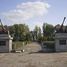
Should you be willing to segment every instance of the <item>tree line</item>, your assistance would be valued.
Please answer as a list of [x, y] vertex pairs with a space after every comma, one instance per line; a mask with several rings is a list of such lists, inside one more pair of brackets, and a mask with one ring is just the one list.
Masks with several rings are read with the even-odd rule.
[[[11, 26], [7, 26], [9, 27], [5, 26], [5, 29], [7, 27], [10, 33], [13, 38], [14, 41], [40, 41], [38, 42], [45, 41], [49, 41], [54, 40], [55, 29], [56, 30], [58, 30], [60, 26], [60, 25], [53, 26], [52, 24], [44, 23], [43, 22], [42, 30], [40, 27], [36, 26], [35, 27], [33, 31], [29, 31], [31, 30], [29, 29], [28, 25], [24, 24], [15, 24]], [[67, 26], [66, 27], [67, 29]]]

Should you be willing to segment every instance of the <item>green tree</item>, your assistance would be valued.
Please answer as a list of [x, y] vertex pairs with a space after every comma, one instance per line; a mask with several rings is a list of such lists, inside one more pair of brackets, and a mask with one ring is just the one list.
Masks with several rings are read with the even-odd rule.
[[14, 32], [14, 40], [19, 40], [19, 25], [18, 24], [14, 24], [13, 26]]
[[14, 37], [14, 31], [15, 33], [14, 26], [8, 26], [8, 30], [9, 30], [11, 36]]
[[54, 31], [54, 26], [50, 24], [44, 23], [43, 26], [43, 35], [46, 40], [52, 40]]
[[36, 32], [35, 37], [36, 35], [36, 40], [38, 40], [39, 41], [41, 37], [41, 28], [37, 26], [35, 26], [34, 31]]
[[11, 26], [8, 27], [11, 35], [12, 35], [15, 41], [17, 40], [24, 41], [27, 39], [28, 41], [30, 37], [28, 36], [29, 34], [29, 29], [27, 25], [23, 24], [13, 24], [15, 25]]

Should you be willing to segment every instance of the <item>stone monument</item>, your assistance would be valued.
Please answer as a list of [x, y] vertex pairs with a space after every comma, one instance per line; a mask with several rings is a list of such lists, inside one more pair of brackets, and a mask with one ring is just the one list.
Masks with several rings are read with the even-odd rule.
[[0, 52], [11, 52], [12, 50], [12, 43], [13, 37], [10, 36], [9, 32], [3, 25], [0, 19]]
[[55, 36], [55, 50], [58, 51], [67, 51], [67, 34], [66, 27], [65, 29], [63, 25], [66, 18], [65, 16], [64, 19], [58, 31], [56, 31]]

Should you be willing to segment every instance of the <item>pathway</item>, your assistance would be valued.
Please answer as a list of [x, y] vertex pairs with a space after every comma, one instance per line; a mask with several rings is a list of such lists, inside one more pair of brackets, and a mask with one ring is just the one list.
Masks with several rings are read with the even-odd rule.
[[29, 44], [25, 47], [25, 51], [30, 53], [31, 51], [31, 53], [40, 51], [41, 49], [41, 47], [39, 43], [35, 42], [34, 42], [30, 44]]

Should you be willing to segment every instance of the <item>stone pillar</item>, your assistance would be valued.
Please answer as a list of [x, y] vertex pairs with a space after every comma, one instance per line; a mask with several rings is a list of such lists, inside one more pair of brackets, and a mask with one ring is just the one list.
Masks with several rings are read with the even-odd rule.
[[0, 52], [11, 52], [12, 50], [12, 39], [13, 39], [10, 35], [6, 34], [0, 34]]
[[55, 47], [56, 51], [67, 51], [67, 33], [56, 33], [55, 36]]

